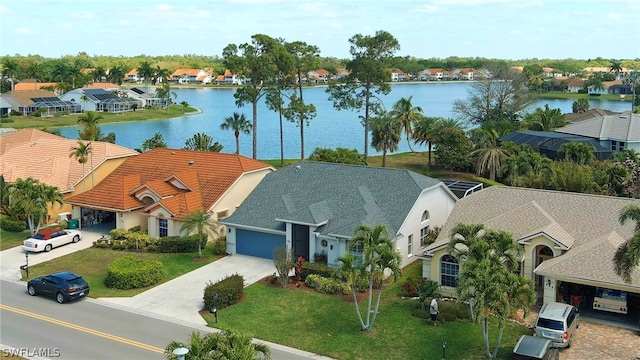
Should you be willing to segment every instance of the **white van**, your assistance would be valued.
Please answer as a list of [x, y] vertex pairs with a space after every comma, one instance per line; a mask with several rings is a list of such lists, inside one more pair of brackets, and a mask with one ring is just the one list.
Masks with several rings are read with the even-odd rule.
[[572, 342], [572, 338], [574, 331], [579, 327], [579, 313], [578, 309], [571, 305], [557, 302], [550, 302], [543, 305], [537, 318], [534, 329], [534, 335], [540, 337], [548, 339], [552, 341], [554, 347], [570, 347]]

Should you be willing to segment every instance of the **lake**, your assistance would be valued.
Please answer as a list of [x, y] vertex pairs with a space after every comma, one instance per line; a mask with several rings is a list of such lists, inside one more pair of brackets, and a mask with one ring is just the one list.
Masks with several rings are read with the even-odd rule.
[[[235, 153], [235, 138], [232, 130], [222, 131], [219, 125], [235, 112], [243, 114], [252, 123], [251, 104], [237, 109], [233, 96], [235, 89], [197, 88], [177, 88], [172, 90], [177, 94], [176, 103], [187, 101], [191, 106], [202, 109], [203, 113], [169, 119], [111, 124], [104, 124], [100, 126], [103, 133], [115, 132], [117, 144], [132, 149], [141, 148], [144, 140], [150, 138], [157, 132], [161, 133], [170, 148], [183, 148], [186, 140], [197, 133], [205, 133], [224, 146], [223, 153]], [[326, 87], [304, 88], [305, 102], [315, 104], [318, 114], [305, 128], [305, 157], [309, 156], [316, 147], [336, 148], [340, 147], [354, 149], [363, 154], [364, 136], [364, 129], [360, 121], [358, 112], [335, 110], [325, 91]], [[445, 83], [421, 83], [393, 84], [391, 94], [381, 97], [388, 111], [400, 98], [413, 96], [412, 103], [423, 108], [425, 116], [453, 118], [452, 106], [455, 99], [466, 99], [471, 83], [459, 82], [447, 82]], [[258, 147], [257, 154], [259, 159], [280, 159], [280, 134], [278, 113], [269, 110], [262, 101], [258, 110]], [[284, 146], [284, 158], [300, 158], [300, 130], [294, 123], [283, 120]], [[624, 111], [630, 108], [629, 102], [589, 99], [590, 106], [617, 111]], [[554, 99], [538, 101], [529, 111], [548, 104], [550, 108], [560, 108], [563, 113], [571, 113], [573, 100]], [[240, 153], [248, 157], [252, 157], [252, 135], [240, 134]], [[62, 136], [77, 139], [78, 127], [59, 128]], [[397, 152], [405, 152], [410, 151], [404, 136]], [[426, 151], [426, 147], [413, 146], [414, 150]], [[370, 147], [369, 154], [380, 154]]]

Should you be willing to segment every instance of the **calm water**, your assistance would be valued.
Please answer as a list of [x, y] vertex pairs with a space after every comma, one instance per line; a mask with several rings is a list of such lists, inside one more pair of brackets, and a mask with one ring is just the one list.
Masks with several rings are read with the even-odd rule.
[[[112, 132], [116, 133], [116, 143], [127, 148], [141, 148], [144, 140], [152, 137], [156, 132], [160, 132], [170, 148], [183, 148], [186, 140], [197, 133], [206, 133], [225, 146], [222, 152], [235, 153], [235, 138], [232, 131], [220, 131], [220, 124], [235, 112], [243, 113], [251, 121], [251, 105], [238, 109], [233, 98], [234, 89], [195, 88], [197, 89], [175, 89], [177, 103], [184, 101], [204, 111], [200, 114], [162, 120], [100, 125], [104, 134]], [[336, 111], [329, 100], [324, 87], [304, 89], [305, 101], [316, 105], [317, 115], [305, 128], [305, 157], [309, 156], [316, 147], [337, 148], [337, 147], [354, 148], [363, 154], [364, 136], [364, 129], [358, 117], [360, 113], [349, 111]], [[412, 103], [423, 108], [425, 115], [437, 117], [453, 117], [452, 106], [454, 99], [466, 99], [469, 83], [433, 83], [399, 84], [393, 85], [391, 94], [381, 97], [388, 111], [399, 98], [413, 96]], [[278, 113], [269, 110], [262, 102], [258, 110], [258, 159], [280, 159], [280, 136]], [[284, 158], [300, 158], [300, 131], [296, 124], [283, 120], [284, 144]], [[617, 111], [629, 110], [630, 106], [629, 102], [597, 100], [590, 100], [590, 106]], [[560, 108], [564, 114], [572, 111], [572, 100], [544, 100], [535, 104], [531, 110], [548, 104], [550, 108]], [[252, 135], [240, 134], [240, 154], [252, 157]], [[61, 135], [70, 138], [77, 138], [77, 127], [61, 128]], [[404, 137], [399, 146], [399, 152], [410, 151]], [[415, 150], [424, 151], [427, 147], [412, 146]], [[369, 154], [378, 154], [374, 149], [370, 147]]]

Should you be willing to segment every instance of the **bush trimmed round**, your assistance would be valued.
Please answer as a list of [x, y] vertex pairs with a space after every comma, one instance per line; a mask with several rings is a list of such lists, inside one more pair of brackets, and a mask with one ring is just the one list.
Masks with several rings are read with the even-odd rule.
[[147, 287], [156, 284], [162, 280], [164, 276], [163, 264], [159, 261], [148, 260], [140, 259], [134, 256], [124, 256], [109, 264], [108, 271], [105, 281], [105, 285], [110, 288], [125, 290], [127, 289]]

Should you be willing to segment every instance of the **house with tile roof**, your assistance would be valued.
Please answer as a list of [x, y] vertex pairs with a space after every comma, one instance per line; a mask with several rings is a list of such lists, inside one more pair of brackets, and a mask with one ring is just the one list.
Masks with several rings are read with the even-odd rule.
[[143, 76], [142, 78], [138, 73], [138, 69], [133, 69], [126, 73], [125, 76], [125, 81], [130, 82], [138, 82], [143, 80]]
[[224, 74], [219, 75], [216, 77], [216, 81], [217, 85], [241, 85], [242, 81], [241, 77], [237, 75], [232, 73], [229, 69], [226, 69], [224, 73]]
[[288, 166], [266, 176], [232, 215], [220, 221], [227, 227], [227, 253], [242, 254], [266, 258], [271, 258], [275, 246], [286, 246], [296, 257], [300, 256], [312, 262], [320, 255], [324, 255], [329, 266], [338, 266], [338, 258], [348, 252], [358, 254], [363, 249], [350, 248], [349, 241], [358, 225], [374, 226], [384, 224], [402, 259], [402, 267], [416, 260], [433, 228], [443, 225], [458, 199], [443, 182], [408, 170], [319, 162], [303, 161], [296, 164]]
[[60, 97], [51, 91], [43, 90], [28, 90], [16, 91], [14, 90], [0, 95], [3, 100], [10, 105], [12, 109], [21, 113], [26, 116], [38, 112], [45, 117], [54, 116], [59, 113], [65, 113], [72, 114], [81, 113], [81, 105], [68, 101]]
[[330, 74], [327, 70], [323, 69], [318, 69], [316, 70], [312, 70], [308, 72], [308, 77], [310, 82], [313, 83], [327, 83], [330, 76]]
[[553, 130], [558, 133], [582, 136], [595, 139], [605, 148], [614, 151], [622, 151], [626, 149], [632, 149], [640, 152], [640, 114], [622, 113], [610, 115], [595, 116], [590, 119], [583, 120], [578, 122], [571, 123], [561, 128]]
[[585, 80], [575, 77], [556, 77], [554, 81], [558, 84], [568, 92], [577, 93], [585, 88]]
[[417, 79], [421, 81], [429, 81], [448, 80], [450, 77], [450, 72], [445, 70], [441, 68], [431, 68], [420, 71], [417, 76]]
[[[33, 90], [40, 90], [44, 88], [55, 88], [58, 84], [54, 82], [38, 82], [33, 79], [27, 79], [15, 84], [14, 87], [14, 91]], [[57, 96], [57, 94], [59, 93], [55, 92]]]
[[456, 289], [461, 263], [447, 250], [452, 230], [458, 224], [482, 224], [488, 229], [510, 233], [522, 250], [522, 257], [520, 261], [520, 275], [535, 282], [537, 290], [543, 291], [544, 302], [557, 301], [561, 286], [579, 287], [587, 297], [593, 299], [593, 294], [598, 287], [628, 292], [640, 304], [640, 269], [634, 270], [632, 283], [627, 284], [615, 273], [613, 259], [614, 254], [620, 244], [634, 235], [635, 222], [631, 221], [622, 226], [618, 220], [621, 210], [628, 205], [640, 206], [640, 200], [596, 195], [502, 186], [493, 186], [476, 192], [458, 201], [434, 243], [428, 246], [423, 253], [423, 276], [438, 282], [444, 295], [456, 297]]
[[169, 78], [169, 81], [176, 83], [183, 84], [207, 84], [213, 82], [212, 73], [208, 72], [207, 73], [207, 69], [178, 69], [173, 72]]
[[139, 226], [153, 237], [176, 236], [181, 235], [181, 221], [194, 210], [204, 210], [212, 214], [212, 220], [217, 221], [234, 213], [236, 209], [263, 178], [274, 170], [269, 164], [234, 154], [230, 154], [162, 148], [157, 148], [133, 157], [129, 158], [107, 176], [91, 190], [66, 200], [72, 207], [73, 216], [81, 219], [81, 226], [92, 226], [95, 222], [102, 223], [110, 228], [128, 229], [132, 227]]
[[[136, 151], [106, 142], [99, 142], [95, 141], [91, 143], [92, 153], [89, 161], [83, 165], [71, 155], [71, 148], [78, 145], [78, 140], [65, 138], [36, 129], [23, 129], [8, 133], [0, 137], [0, 171], [6, 182], [11, 183], [19, 179], [33, 178], [44, 184], [57, 187], [64, 200], [85, 192], [97, 185], [112, 171], [116, 168], [127, 158], [139, 155]], [[59, 213], [70, 212], [71, 206], [65, 203], [62, 207], [56, 205], [49, 210], [49, 221], [55, 221]]]

